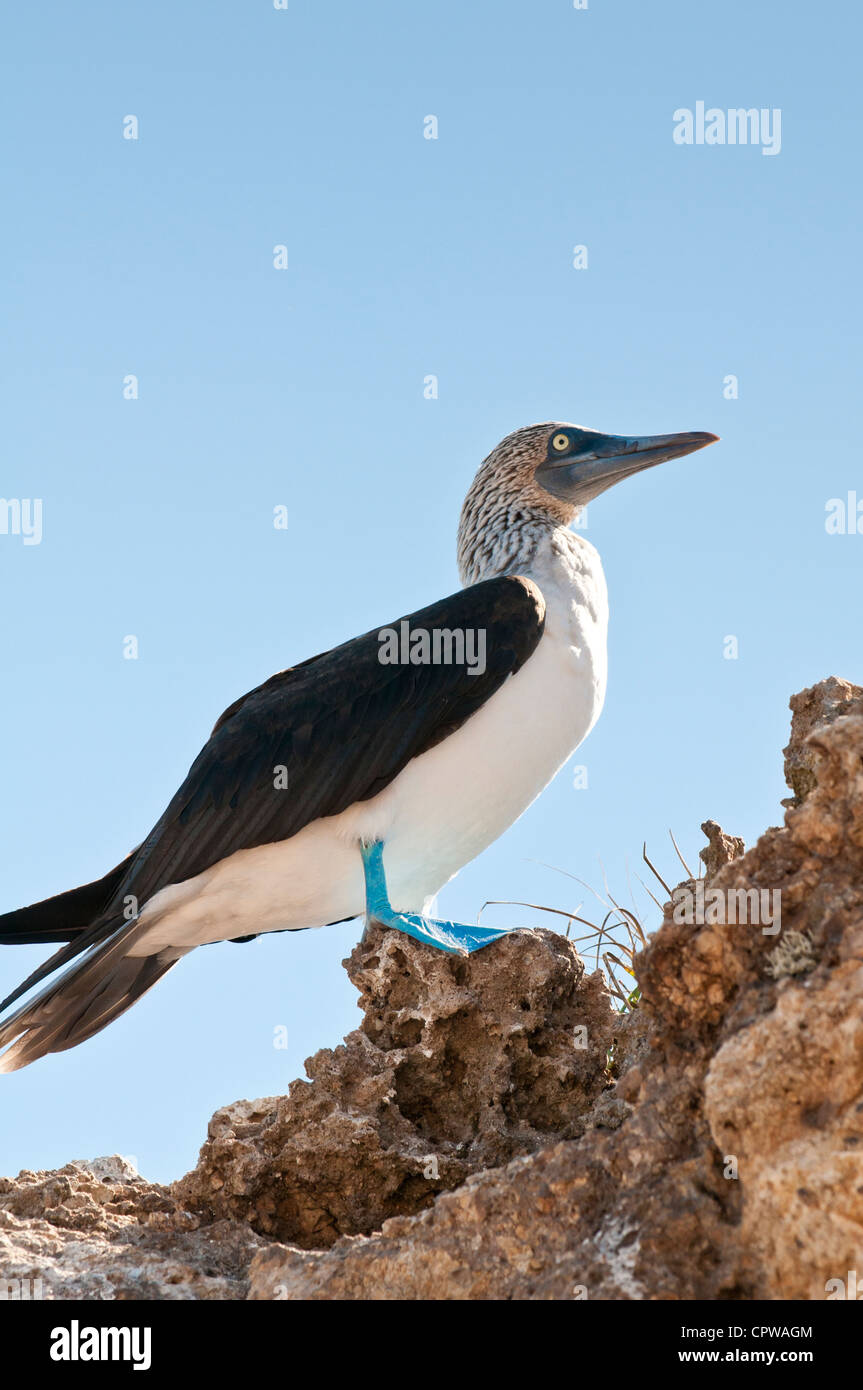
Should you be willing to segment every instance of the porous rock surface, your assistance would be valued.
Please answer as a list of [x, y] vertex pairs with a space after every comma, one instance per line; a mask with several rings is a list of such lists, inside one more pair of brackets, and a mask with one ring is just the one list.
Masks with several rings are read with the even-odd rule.
[[235, 1223], [218, 1222], [205, 1227], [182, 1210], [167, 1190], [140, 1177], [123, 1158], [116, 1155], [87, 1162], [73, 1161], [55, 1172], [21, 1172], [16, 1179], [0, 1178], [0, 1300], [243, 1299], [248, 1292], [248, 1262], [263, 1243], [251, 1230]]
[[585, 1115], [606, 1084], [607, 1054], [614, 1037], [614, 1016], [602, 975], [589, 975], [570, 940], [545, 930], [519, 932], [467, 959], [430, 949], [396, 931], [375, 927], [344, 964], [359, 993], [364, 1022], [339, 1048], [319, 1052], [305, 1064], [309, 1080], [293, 1082], [288, 1096], [235, 1104], [214, 1114], [198, 1167], [174, 1188], [185, 1207], [208, 1216], [247, 1221], [260, 1233], [309, 1248], [329, 1247], [339, 1236], [373, 1232], [390, 1216], [416, 1214], [471, 1175], [583, 1132]]
[[341, 1047], [316, 1054], [288, 1096], [235, 1104], [215, 1114], [197, 1169], [168, 1189], [103, 1163], [0, 1181], [0, 1280], [42, 1277], [54, 1297], [320, 1299], [824, 1299], [826, 1282], [863, 1268], [863, 689], [832, 678], [793, 698], [792, 734], [785, 758], [791, 797], [783, 827], [768, 830], [751, 849], [706, 821], [705, 886], [756, 906], [766, 893], [781, 922], [684, 920], [672, 905], [635, 964], [642, 1002], [624, 1017], [566, 939], [546, 931], [519, 933], [466, 960], [436, 953], [394, 932], [372, 933], [346, 963], [359, 992], [364, 1022]]

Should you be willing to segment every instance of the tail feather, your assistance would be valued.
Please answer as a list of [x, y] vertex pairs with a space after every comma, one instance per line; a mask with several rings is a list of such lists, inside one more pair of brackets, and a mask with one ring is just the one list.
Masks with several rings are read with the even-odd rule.
[[0, 916], [0, 944], [40, 944], [58, 941], [65, 943], [0, 1002], [0, 1013], [48, 976], [113, 933], [118, 925], [117, 918], [106, 915], [136, 855], [137, 849], [101, 879], [28, 906]]
[[43, 962], [8, 995], [0, 1003], [0, 1013], [27, 993], [38, 983], [73, 958], [79, 951], [66, 945]]
[[0, 915], [0, 944], [38, 944], [54, 942], [73, 942], [107, 908], [128, 871], [137, 852], [133, 851], [125, 860], [100, 879], [19, 909]]
[[0, 1024], [0, 1048], [5, 1048], [0, 1057], [0, 1072], [12, 1072], [49, 1053], [64, 1051], [93, 1036], [126, 1010], [161, 978], [176, 962], [177, 956], [164, 960], [157, 956], [129, 956], [129, 952], [146, 928], [137, 922], [120, 924], [110, 937], [90, 949], [82, 959]]

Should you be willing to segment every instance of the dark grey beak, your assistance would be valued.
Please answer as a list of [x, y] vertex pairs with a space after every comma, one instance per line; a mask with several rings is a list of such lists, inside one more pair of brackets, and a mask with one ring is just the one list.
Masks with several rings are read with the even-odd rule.
[[705, 447], [719, 439], [717, 435], [706, 432], [685, 432], [659, 436], [625, 437], [583, 431], [581, 435], [578, 450], [547, 461], [537, 468], [535, 476], [545, 490], [561, 500], [574, 503], [585, 503], [622, 479], [666, 461], [680, 457]]

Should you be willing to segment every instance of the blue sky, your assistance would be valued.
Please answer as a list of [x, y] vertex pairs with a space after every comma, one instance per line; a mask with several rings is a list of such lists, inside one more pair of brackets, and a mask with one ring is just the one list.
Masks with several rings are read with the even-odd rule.
[[[487, 897], [589, 908], [588, 894], [539, 860], [626, 897], [644, 842], [669, 880], [678, 878], [668, 827], [694, 861], [708, 815], [748, 841], [779, 820], [788, 695], [830, 673], [863, 679], [859, 620], [863, 534], [827, 535], [826, 502], [863, 489], [855, 406], [861, 379], [859, 265], [859, 9], [774, 0], [700, 8], [681, 0], [593, 0], [580, 12], [567, 0], [442, 0], [433, 6], [339, 0], [186, 4], [39, 4], [6, 17], [4, 65], [2, 496], [43, 499], [42, 543], [0, 534], [3, 753], [0, 909], [6, 910], [100, 875], [137, 843], [162, 811], [223, 707], [271, 673], [457, 588], [454, 537], [461, 500], [479, 461], [506, 432], [536, 420], [561, 419], [620, 433], [714, 430], [722, 444], [626, 482], [590, 506], [588, 533], [604, 560], [611, 597], [610, 686], [602, 721], [572, 761], [588, 766], [588, 789], [574, 791], [569, 767], [514, 828], [442, 892], [441, 913], [469, 921]], [[94, 1041], [0, 1080], [0, 1173], [116, 1151], [135, 1156], [144, 1175], [166, 1181], [191, 1167], [217, 1105], [283, 1090], [319, 1046], [335, 1046], [360, 1017], [341, 963], [361, 930], [357, 924], [197, 951]], [[782, 109], [782, 151], [770, 158], [757, 146], [676, 145], [673, 112], [707, 106]], [[41, 957], [37, 948], [2, 948], [0, 985], [13, 986]], [[541, 921], [537, 914], [493, 908], [484, 921]], [[573, 269], [573, 246], [588, 247], [588, 269]], [[138, 116], [139, 139], [123, 139], [125, 116]], [[139, 399], [123, 399], [126, 375], [138, 376]], [[423, 399], [426, 375], [438, 376], [439, 399]], [[138, 637], [139, 659], [123, 659], [125, 636]], [[276, 505], [288, 506], [288, 530], [273, 529]], [[288, 270], [272, 266], [277, 244], [288, 246]], [[438, 116], [438, 140], [422, 137], [428, 114]], [[272, 1046], [282, 1024], [290, 1047]]]

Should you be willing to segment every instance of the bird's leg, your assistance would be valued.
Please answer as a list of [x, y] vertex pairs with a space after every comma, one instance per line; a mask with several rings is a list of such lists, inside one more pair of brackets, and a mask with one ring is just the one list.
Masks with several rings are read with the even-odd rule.
[[365, 878], [366, 912], [366, 931], [373, 921], [398, 930], [446, 952], [467, 955], [507, 934], [509, 930], [466, 925], [428, 918], [416, 913], [397, 912], [390, 904], [383, 863], [383, 842], [360, 843]]

